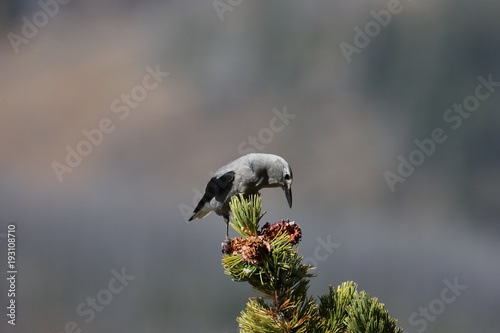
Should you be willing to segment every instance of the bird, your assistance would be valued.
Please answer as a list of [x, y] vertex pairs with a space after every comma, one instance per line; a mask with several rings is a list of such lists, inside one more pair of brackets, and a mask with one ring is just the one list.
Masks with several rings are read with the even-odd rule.
[[292, 192], [291, 187], [293, 180], [293, 175], [292, 170], [288, 162], [283, 158], [275, 154], [257, 153], [251, 153], [242, 156], [218, 169], [208, 183], [203, 196], [194, 210], [192, 215], [189, 220], [190, 221], [204, 217], [213, 211], [218, 215], [223, 217], [226, 224], [226, 241], [228, 238], [228, 230], [230, 211], [229, 203], [232, 196], [242, 194], [246, 197], [253, 194], [260, 194], [259, 191], [263, 188], [268, 188], [281, 187], [285, 194], [289, 207], [292, 208]]

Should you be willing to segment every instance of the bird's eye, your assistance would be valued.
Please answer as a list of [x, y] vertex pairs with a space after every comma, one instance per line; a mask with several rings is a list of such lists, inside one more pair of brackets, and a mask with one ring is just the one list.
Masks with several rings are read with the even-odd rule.
[[290, 179], [290, 175], [288, 174], [287, 174], [284, 176], [285, 180], [289, 180]]

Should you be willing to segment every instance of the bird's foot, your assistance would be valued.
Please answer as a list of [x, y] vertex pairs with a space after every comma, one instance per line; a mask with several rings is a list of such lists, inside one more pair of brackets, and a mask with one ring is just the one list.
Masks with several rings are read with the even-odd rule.
[[221, 250], [223, 254], [228, 254], [232, 252], [231, 247], [231, 239], [226, 236], [226, 237], [225, 241], [221, 243]]

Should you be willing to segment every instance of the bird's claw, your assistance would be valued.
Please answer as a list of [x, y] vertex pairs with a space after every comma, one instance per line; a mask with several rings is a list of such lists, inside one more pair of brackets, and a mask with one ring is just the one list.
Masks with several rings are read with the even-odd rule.
[[227, 237], [226, 238], [221, 244], [221, 250], [223, 254], [228, 254], [232, 252], [231, 249], [231, 239]]

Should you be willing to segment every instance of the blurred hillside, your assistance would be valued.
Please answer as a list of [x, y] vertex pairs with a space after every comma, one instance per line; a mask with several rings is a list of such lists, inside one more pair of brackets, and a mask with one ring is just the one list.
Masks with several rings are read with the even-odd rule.
[[[352, 280], [383, 302], [407, 333], [492, 331], [496, 328], [500, 243], [500, 152], [500, 62], [500, 3], [493, 1], [406, 1], [332, 2], [238, 1], [229, 2], [175, 1], [109, 1], [61, 2], [1, 1], [0, 78], [0, 234], [12, 222], [18, 229], [19, 310], [16, 328], [0, 320], [0, 332], [63, 332], [68, 322], [75, 322], [83, 332], [237, 332], [236, 317], [254, 292], [222, 275], [219, 246], [224, 234], [223, 219], [215, 215], [187, 224], [184, 215], [217, 167], [252, 149], [284, 156], [294, 170], [294, 206], [290, 211], [281, 190], [263, 191], [267, 221], [289, 218], [303, 226], [302, 254], [316, 261], [318, 277], [313, 280], [311, 294], [327, 293], [327, 285]], [[135, 278], [88, 322], [76, 309], [90, 297], [95, 297], [122, 268]], [[424, 327], [409, 318], [441, 296], [445, 281], [456, 279], [468, 288]], [[327, 239], [340, 244], [324, 261], [314, 257], [315, 250]], [[0, 237], [0, 268], [5, 269], [6, 242]], [[0, 283], [1, 307], [6, 306], [5, 284]], [[433, 140], [434, 129], [441, 129], [444, 143]], [[341, 47], [343, 42], [356, 49], [348, 57]], [[401, 177], [391, 185], [386, 172]]]

